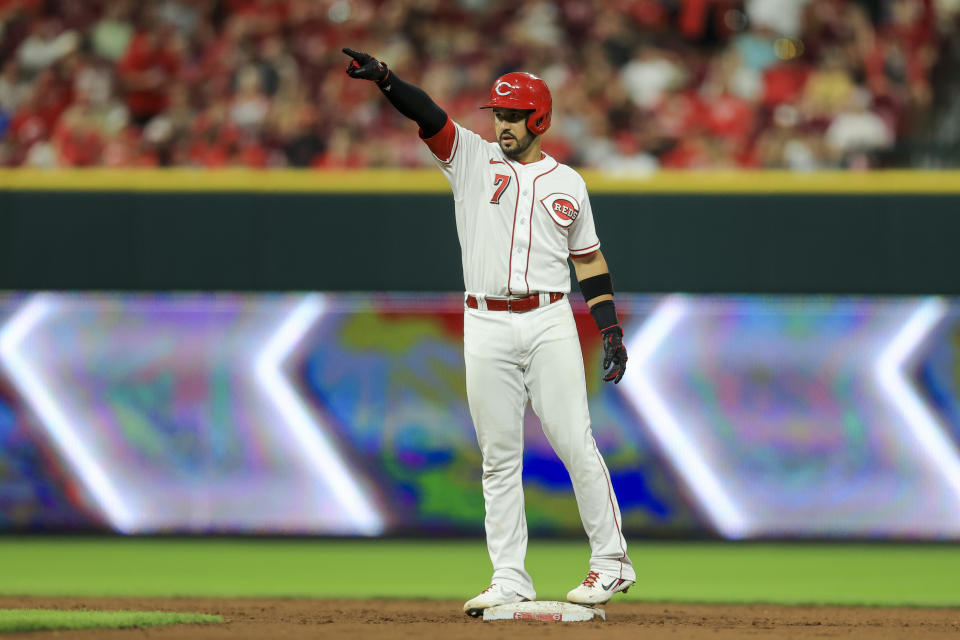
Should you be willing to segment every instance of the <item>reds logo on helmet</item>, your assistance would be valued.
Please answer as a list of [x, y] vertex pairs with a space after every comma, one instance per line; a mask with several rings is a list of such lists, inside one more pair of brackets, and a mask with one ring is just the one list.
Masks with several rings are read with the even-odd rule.
[[480, 108], [501, 108], [528, 111], [527, 128], [535, 135], [542, 135], [549, 128], [552, 114], [552, 99], [547, 85], [541, 78], [525, 72], [512, 72], [502, 76], [495, 81], [490, 91], [490, 101]]
[[541, 200], [541, 203], [547, 211], [554, 222], [558, 225], [565, 228], [570, 226], [576, 219], [580, 212], [579, 204], [575, 198], [567, 194], [559, 193], [553, 193]]

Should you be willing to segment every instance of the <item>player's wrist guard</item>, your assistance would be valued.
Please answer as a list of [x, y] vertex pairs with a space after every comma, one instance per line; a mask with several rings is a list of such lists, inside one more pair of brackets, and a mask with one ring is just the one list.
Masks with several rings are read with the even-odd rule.
[[607, 300], [596, 303], [590, 308], [590, 312], [599, 330], [603, 332], [618, 325], [618, 319], [615, 305], [612, 300]]

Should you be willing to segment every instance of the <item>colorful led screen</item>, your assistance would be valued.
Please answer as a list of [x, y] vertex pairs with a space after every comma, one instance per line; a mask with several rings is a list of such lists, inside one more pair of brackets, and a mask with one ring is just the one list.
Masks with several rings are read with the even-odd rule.
[[[66, 294], [41, 292], [0, 296], [0, 529], [15, 531], [105, 529], [126, 533], [260, 533], [336, 535], [483, 534], [480, 458], [466, 402], [462, 350], [462, 296], [453, 294]], [[598, 333], [583, 305], [574, 303], [584, 353], [594, 435], [608, 464], [630, 535], [960, 539], [960, 300], [941, 298], [847, 298], [744, 296], [620, 295], [617, 299], [630, 359], [621, 385], [601, 383]], [[525, 421], [524, 475], [529, 529], [539, 535], [583, 535], [568, 477], [529, 409]]]

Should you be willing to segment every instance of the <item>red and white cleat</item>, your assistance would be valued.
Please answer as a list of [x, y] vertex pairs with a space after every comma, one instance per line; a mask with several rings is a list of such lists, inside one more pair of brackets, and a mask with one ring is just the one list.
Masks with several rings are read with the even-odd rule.
[[528, 601], [528, 599], [513, 591], [497, 584], [492, 584], [478, 595], [465, 603], [463, 608], [465, 613], [473, 617], [478, 617], [482, 614], [484, 609], [500, 605]]
[[567, 594], [568, 602], [589, 606], [603, 604], [609, 601], [614, 594], [618, 592], [626, 593], [635, 581], [619, 578], [614, 575], [594, 571], [590, 571], [582, 583]]

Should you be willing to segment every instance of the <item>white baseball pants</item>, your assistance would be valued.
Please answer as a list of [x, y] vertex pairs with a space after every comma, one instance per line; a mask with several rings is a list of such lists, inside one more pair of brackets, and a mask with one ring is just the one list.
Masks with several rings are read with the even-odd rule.
[[494, 570], [493, 581], [534, 600], [536, 593], [524, 565], [528, 538], [522, 485], [523, 419], [528, 398], [542, 425], [545, 435], [570, 475], [579, 511], [592, 550], [589, 568], [635, 581], [635, 574], [621, 530], [621, 515], [607, 469], [593, 438], [588, 409], [583, 360], [573, 315], [567, 297], [525, 313], [499, 311], [465, 308], [464, 345], [468, 401], [483, 459], [482, 484], [486, 509], [485, 526], [488, 549]]

